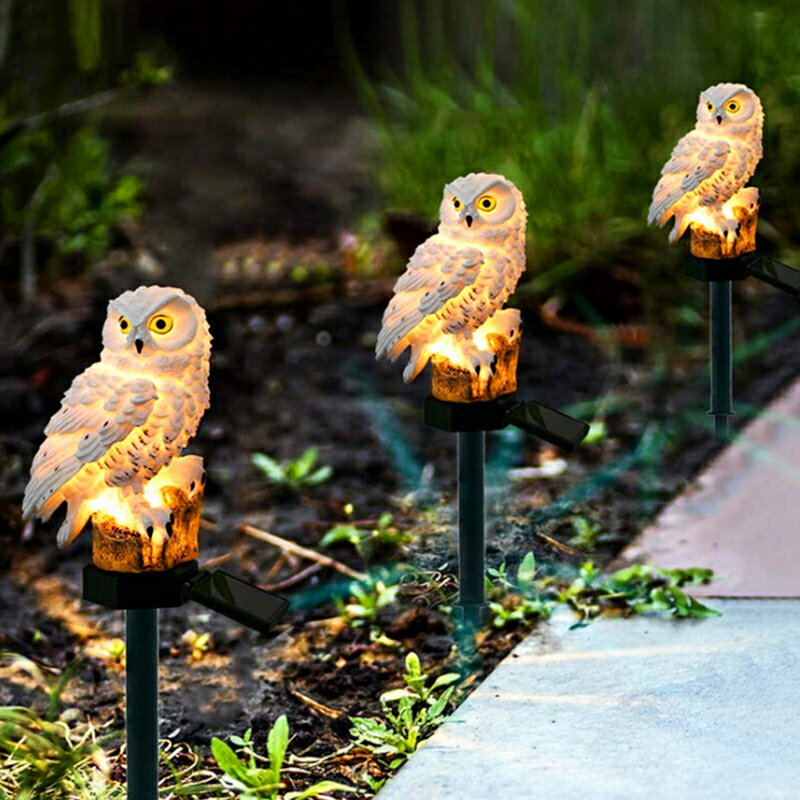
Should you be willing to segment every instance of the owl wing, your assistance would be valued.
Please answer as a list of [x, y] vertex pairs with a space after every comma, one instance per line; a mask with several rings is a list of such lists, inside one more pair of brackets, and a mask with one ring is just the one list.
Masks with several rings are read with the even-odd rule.
[[156, 388], [152, 381], [142, 377], [120, 381], [119, 373], [112, 372], [100, 364], [95, 364], [76, 377], [63, 398], [61, 408], [50, 420], [45, 430], [46, 438], [35, 456], [23, 501], [23, 516], [28, 517], [36, 513], [45, 520], [65, 498], [58, 491], [86, 465], [99, 461], [113, 445], [123, 440], [137, 427], [145, 425], [150, 417], [157, 399]]
[[383, 322], [376, 346], [376, 356], [395, 358], [407, 347], [406, 338], [427, 318], [437, 314], [447, 302], [456, 298], [477, 280], [485, 260], [480, 249], [475, 247], [464, 247], [454, 251], [452, 245], [439, 240], [434, 236], [419, 246], [410, 260], [405, 273], [398, 280], [394, 288], [394, 295], [383, 316]]
[[673, 151], [671, 157], [662, 170], [662, 177], [655, 188], [648, 216], [648, 225], [656, 222], [663, 226], [672, 214], [672, 209], [683, 197], [696, 190], [705, 181], [711, 179], [724, 168], [730, 156], [731, 148], [726, 140], [719, 138], [709, 138], [692, 131], [680, 140]]

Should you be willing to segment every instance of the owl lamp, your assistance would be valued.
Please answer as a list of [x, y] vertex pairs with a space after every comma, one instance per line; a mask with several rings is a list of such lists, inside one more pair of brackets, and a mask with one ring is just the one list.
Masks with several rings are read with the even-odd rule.
[[410, 358], [402, 376], [407, 383], [414, 380], [429, 362], [433, 361], [432, 396], [444, 401], [461, 402], [487, 401], [515, 391], [520, 328], [520, 311], [503, 308], [525, 269], [525, 232], [527, 216], [523, 197], [512, 182], [497, 174], [472, 173], [447, 184], [441, 204], [439, 231], [418, 247], [394, 289], [394, 295], [385, 312], [376, 347], [376, 355], [394, 360], [409, 348]]
[[110, 302], [102, 334], [104, 346], [99, 360], [77, 376], [63, 398], [61, 407], [45, 428], [46, 437], [34, 459], [23, 502], [23, 515], [47, 520], [57, 508], [66, 502], [66, 516], [58, 532], [58, 545], [65, 546], [79, 534], [90, 518], [93, 526], [93, 562], [101, 569], [122, 572], [165, 570], [198, 557], [197, 537], [205, 476], [201, 457], [181, 455], [209, 405], [208, 383], [211, 337], [205, 313], [194, 299], [179, 289], [149, 286], [126, 292]]
[[663, 226], [673, 218], [674, 225], [668, 240], [673, 243], [689, 228], [691, 232], [691, 254], [699, 258], [716, 259], [736, 257], [754, 250], [759, 202], [758, 188], [746, 186], [762, 156], [763, 109], [758, 96], [744, 84], [720, 83], [701, 92], [697, 107], [695, 128], [679, 141], [661, 172], [662, 176], [654, 190], [647, 223]]
[[588, 433], [588, 425], [539, 403], [515, 398], [521, 324], [519, 310], [503, 309], [525, 268], [525, 236], [527, 216], [523, 196], [512, 182], [498, 174], [472, 173], [446, 184], [441, 202], [439, 230], [416, 249], [403, 275], [397, 280], [376, 344], [376, 358], [398, 359], [407, 349], [411, 353], [403, 374], [405, 382], [414, 381], [430, 360], [432, 367], [432, 395], [424, 400], [426, 424], [458, 434], [459, 542], [460, 593], [457, 608], [462, 622], [473, 629], [481, 623], [485, 612], [484, 583], [485, 530], [484, 491], [485, 433], [512, 425], [567, 450], [577, 445]]
[[287, 602], [218, 570], [209, 572], [197, 568], [198, 532], [205, 478], [201, 457], [182, 454], [210, 403], [208, 385], [211, 337], [204, 311], [192, 297], [177, 288], [149, 286], [126, 292], [109, 303], [100, 359], [75, 378], [45, 430], [46, 438], [36, 454], [23, 501], [23, 516], [46, 520], [63, 504], [67, 512], [58, 532], [58, 545], [67, 546], [91, 520], [93, 531], [92, 563], [83, 572], [83, 598], [126, 613], [127, 665], [126, 669], [128, 800], [156, 800], [158, 793], [158, 717], [157, 712], [158, 608], [181, 606], [191, 599], [265, 633], [286, 613]]

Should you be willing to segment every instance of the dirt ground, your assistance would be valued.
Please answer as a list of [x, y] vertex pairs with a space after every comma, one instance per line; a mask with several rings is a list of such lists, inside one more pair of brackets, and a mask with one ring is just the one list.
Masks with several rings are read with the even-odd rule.
[[[201, 745], [252, 726], [260, 741], [277, 714], [288, 712], [297, 751], [321, 757], [348, 745], [348, 715], [377, 713], [379, 694], [399, 681], [404, 650], [414, 649], [429, 670], [456, 664], [450, 619], [438, 606], [454, 596], [456, 567], [454, 530], [455, 444], [452, 435], [423, 426], [421, 409], [428, 379], [404, 386], [398, 364], [374, 363], [373, 346], [392, 279], [356, 280], [346, 272], [337, 242], [342, 230], [342, 211], [330, 203], [311, 227], [277, 238], [274, 208], [264, 224], [232, 224], [226, 217], [210, 227], [202, 260], [210, 274], [196, 280], [207, 305], [214, 342], [211, 379], [212, 404], [190, 449], [204, 456], [209, 473], [201, 545], [202, 561], [221, 559], [229, 571], [274, 587], [309, 565], [280, 555], [277, 549], [248, 537], [237, 527], [244, 521], [314, 549], [327, 529], [347, 519], [347, 504], [359, 520], [375, 521], [386, 510], [414, 539], [400, 554], [366, 563], [345, 544], [328, 552], [358, 571], [400, 561], [417, 569], [405, 577], [398, 602], [380, 613], [385, 634], [403, 647], [371, 643], [367, 631], [343, 625], [331, 600], [348, 589], [333, 571], [322, 570], [285, 590], [294, 610], [274, 638], [265, 639], [195, 605], [161, 612], [162, 736]], [[105, 301], [138, 273], [112, 265], [139, 263], [148, 247], [161, 258], [165, 252], [155, 233], [174, 226], [180, 242], [211, 213], [213, 198], [198, 198], [211, 178], [163, 167], [174, 135], [205, 164], [221, 162], [238, 175], [262, 152], [294, 167], [274, 180], [290, 182], [290, 196], [326, 196], [331, 187], [308, 186], [294, 151], [281, 159], [258, 136], [245, 148], [243, 131], [259, 130], [256, 122], [226, 132], [230, 161], [221, 158], [223, 134], [211, 138], [219, 149], [206, 151], [190, 139], [217, 107], [191, 96], [171, 130], [159, 125], [166, 97], [146, 106], [122, 147], [148, 163], [157, 198], [143, 224], [145, 244], [126, 242], [119, 256], [85, 279], [53, 284], [31, 311], [0, 305], [4, 333], [0, 359], [0, 647], [61, 668], [82, 653], [90, 653], [65, 697], [96, 719], [121, 727], [123, 671], [109, 652], [109, 641], [123, 634], [122, 614], [89, 607], [79, 601], [80, 571], [91, 555], [88, 534], [63, 553], [54, 547], [54, 524], [23, 527], [18, 506], [41, 431], [73, 376], [97, 357]], [[551, 477], [528, 477], [513, 470], [552, 464], [560, 454], [511, 430], [489, 436], [488, 467], [489, 522], [487, 564], [515, 564], [531, 550], [545, 571], [566, 573], [588, 557], [606, 565], [705, 462], [713, 449], [705, 408], [707, 392], [702, 331], [685, 345], [687, 354], [660, 369], [642, 348], [593, 343], [579, 332], [555, 329], [535, 303], [523, 303], [524, 331], [519, 394], [606, 423], [607, 435], [567, 456]], [[737, 337], [756, 351], [737, 365], [736, 402], [745, 411], [762, 405], [800, 371], [800, 335], [795, 304], [769, 289], [749, 285], [737, 288]], [[292, 259], [328, 260], [330, 274], [315, 284], [278, 278], [264, 286], [226, 281], [224, 265], [255, 236], [261, 248], [290, 249]], [[295, 494], [274, 488], [250, 462], [255, 451], [290, 460], [312, 445], [334, 473], [329, 481]], [[473, 683], [518, 641], [524, 629], [487, 634], [476, 659], [464, 668]], [[312, 768], [315, 776], [354, 778], [370, 761], [355, 750], [346, 758]], [[576, 513], [599, 525], [602, 535], [589, 553], [569, 545]], [[0, 704], [31, 704], [36, 695], [25, 680], [0, 680]], [[208, 652], [194, 660], [182, 637], [189, 630], [212, 635]], [[166, 258], [167, 278], [175, 280], [186, 268]], [[346, 132], [360, 130], [347, 114], [335, 116]], [[187, 202], [170, 217], [167, 209], [182, 192]], [[365, 192], [363, 170], [351, 190], [358, 198]], [[225, 107], [235, 119], [236, 97]], [[331, 167], [333, 186], [341, 179]]]

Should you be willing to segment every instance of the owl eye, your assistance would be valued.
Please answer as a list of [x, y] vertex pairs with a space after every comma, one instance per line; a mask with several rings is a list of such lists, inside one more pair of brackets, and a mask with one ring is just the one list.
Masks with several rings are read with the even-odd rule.
[[709, 112], [713, 112], [714, 108], [713, 104], [711, 102], [707, 102], [707, 109]]
[[726, 105], [726, 110], [730, 113], [735, 113], [739, 111], [741, 107], [741, 103], [735, 100], [730, 100]]
[[462, 207], [462, 203], [461, 202], [458, 198], [454, 198], [453, 201], [453, 205], [456, 210], [458, 210]]
[[148, 326], [151, 331], [160, 334], [166, 334], [173, 328], [173, 319], [169, 316], [164, 314], [160, 314], [152, 317], [149, 322]]
[[478, 199], [477, 203], [477, 207], [482, 211], [486, 212], [490, 212], [496, 208], [497, 204], [497, 200], [493, 196], [489, 195], [484, 195]]
[[119, 320], [119, 328], [122, 333], [126, 333], [131, 329], [131, 324], [127, 318], [122, 315]]

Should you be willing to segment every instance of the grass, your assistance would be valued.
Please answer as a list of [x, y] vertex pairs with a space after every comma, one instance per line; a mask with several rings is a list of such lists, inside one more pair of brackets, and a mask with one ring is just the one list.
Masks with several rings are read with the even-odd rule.
[[741, 0], [710, 0], [704, 4], [676, 3], [666, 0], [626, 0], [612, 4], [588, 0], [567, 3], [495, 0], [444, 0], [438, 3], [399, 3], [401, 50], [397, 63], [386, 63], [376, 78], [353, 64], [362, 99], [380, 134], [373, 168], [386, 204], [436, 218], [443, 183], [472, 170], [502, 172], [522, 190], [531, 214], [529, 229], [534, 265], [520, 290], [523, 296], [580, 291], [581, 279], [589, 268], [633, 267], [642, 288], [644, 314], [655, 318], [668, 283], [674, 308], [676, 283], [668, 280], [680, 254], [667, 248], [664, 233], [646, 230], [645, 217], [653, 186], [676, 140], [693, 126], [697, 94], [707, 86], [725, 80], [746, 82], [760, 94], [766, 108], [765, 157], [754, 182], [764, 190], [761, 233], [791, 257], [791, 237], [800, 234], [800, 203], [795, 178], [800, 170], [800, 143], [791, 133], [800, 123], [800, 41], [792, 33], [800, 11], [785, 0], [755, 4]]
[[495, 628], [530, 624], [549, 617], [556, 603], [566, 604], [579, 614], [580, 618], [573, 627], [579, 627], [605, 612], [621, 611], [626, 614], [659, 614], [681, 618], [705, 618], [719, 616], [718, 612], [685, 593], [685, 587], [711, 583], [713, 571], [704, 568], [662, 569], [650, 565], [636, 564], [605, 575], [592, 561], [584, 561], [573, 579], [565, 584], [562, 577], [540, 576], [533, 552], [528, 552], [519, 565], [516, 576], [509, 575], [505, 564], [487, 570], [486, 587], [491, 624]]

